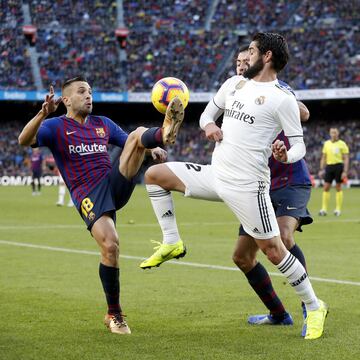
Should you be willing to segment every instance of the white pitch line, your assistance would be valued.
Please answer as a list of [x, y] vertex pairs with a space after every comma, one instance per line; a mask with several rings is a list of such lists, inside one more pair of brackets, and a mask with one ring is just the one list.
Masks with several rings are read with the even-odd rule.
[[[23, 243], [3, 240], [0, 240], [0, 245], [6, 245], [31, 248], [38, 249], [61, 252], [78, 254], [93, 255], [100, 256], [99, 252], [86, 250], [80, 250], [40, 245], [27, 243]], [[219, 270], [232, 271], [239, 271], [239, 268], [225, 266], [206, 264], [197, 263], [180, 261], [168, 261], [168, 263], [175, 265], [186, 266]], [[341, 280], [331, 279], [316, 277], [311, 276], [310, 279], [315, 281], [340, 284], [345, 285], [360, 286], [360, 282]], [[120, 255], [120, 258], [135, 260], [142, 260], [145, 258], [138, 256], [124, 255]], [[277, 273], [269, 272], [270, 275], [275, 276], [279, 276], [283, 277], [283, 274]]]
[[[41, 224], [37, 225], [0, 225], [0, 230], [16, 230], [20, 229], [22, 230], [43, 229], [75, 229], [77, 228], [82, 229], [86, 228], [85, 224], [83, 225], [49, 224]], [[181, 226], [211, 226], [234, 225], [238, 225], [238, 222], [235, 221], [231, 222], [197, 222], [181, 223]], [[159, 223], [135, 223], [130, 224], [126, 224], [119, 223], [118, 226], [121, 227], [154, 227], [159, 228]]]
[[[86, 225], [66, 224], [40, 224], [36, 225], [0, 225], [0, 230], [18, 230], [49, 229], [84, 229]], [[240, 224], [236, 221], [231, 221], [223, 222], [183, 222], [178, 225], [183, 226], [212, 226], [235, 225]], [[121, 227], [137, 227], [152, 228], [154, 227], [159, 228], [159, 225], [156, 223], [136, 223], [126, 224], [119, 223], [118, 225]], [[330, 223], [360, 223], [360, 219], [335, 219], [333, 220], [322, 220], [313, 224]]]

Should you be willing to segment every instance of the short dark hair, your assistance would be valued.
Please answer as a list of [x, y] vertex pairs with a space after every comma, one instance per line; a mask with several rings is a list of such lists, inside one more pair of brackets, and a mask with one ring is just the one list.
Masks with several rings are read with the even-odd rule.
[[249, 45], [244, 45], [240, 47], [237, 53], [238, 53], [238, 54], [243, 52], [248, 51]]
[[264, 33], [260, 32], [255, 34], [252, 40], [256, 42], [260, 52], [263, 56], [268, 50], [272, 51], [272, 61], [273, 67], [276, 72], [280, 72], [284, 68], [287, 63], [289, 59], [289, 52], [287, 43], [285, 39], [282, 35], [275, 33]]
[[73, 78], [72, 78], [65, 81], [62, 85], [62, 92], [63, 92], [65, 88], [71, 85], [72, 83], [77, 82], [88, 82], [86, 78], [83, 76], [78, 76]]

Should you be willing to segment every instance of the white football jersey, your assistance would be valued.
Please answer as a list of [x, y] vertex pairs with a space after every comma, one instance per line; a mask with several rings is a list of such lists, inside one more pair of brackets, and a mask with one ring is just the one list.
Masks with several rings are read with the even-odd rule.
[[275, 80], [270, 82], [258, 82], [246, 79], [242, 76], [234, 76], [226, 81], [218, 91], [213, 100], [217, 107], [224, 110], [222, 129], [223, 133], [223, 140], [217, 144], [213, 153], [212, 162], [216, 176], [222, 180], [235, 185], [240, 183], [244, 184], [259, 180], [270, 182], [270, 171], [268, 165], [268, 159], [271, 154], [271, 144], [282, 129], [287, 137], [303, 137], [303, 132], [300, 121], [300, 113], [295, 97]]

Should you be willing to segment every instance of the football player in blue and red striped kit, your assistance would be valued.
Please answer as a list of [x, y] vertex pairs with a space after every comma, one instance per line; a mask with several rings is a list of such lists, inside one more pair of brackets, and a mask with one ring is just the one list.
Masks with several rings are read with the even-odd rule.
[[[41, 191], [41, 184], [40, 179], [42, 174], [43, 160], [43, 156], [39, 149], [35, 148], [37, 149], [33, 149], [30, 160], [31, 160], [32, 179], [31, 183], [32, 189], [32, 195], [40, 195]], [[37, 192], [36, 190], [35, 183], [35, 179], [37, 183]]]
[[[276, 161], [272, 155], [269, 160], [269, 167], [271, 171], [271, 181], [270, 196], [276, 215], [280, 231], [281, 238], [286, 247], [301, 263], [306, 270], [306, 263], [304, 255], [299, 246], [295, 243], [294, 234], [295, 230], [302, 231], [300, 226], [312, 223], [313, 220], [307, 209], [307, 204], [310, 198], [311, 188], [311, 178], [304, 158], [292, 164], [286, 164]], [[233, 261], [243, 271], [251, 286], [268, 309], [270, 314], [250, 316], [248, 320], [249, 324], [293, 325], [292, 317], [287, 311], [273, 288], [271, 280], [268, 273], [261, 263], [256, 260], [258, 248], [252, 237], [246, 233], [241, 225], [239, 232], [239, 236], [233, 256]], [[242, 75], [249, 66], [247, 46], [239, 51], [236, 70], [238, 75]], [[301, 121], [306, 122], [309, 118], [309, 111], [303, 103], [298, 101]], [[276, 137], [285, 143], [287, 150], [291, 146], [283, 131]], [[294, 94], [290, 86], [279, 79], [280, 86]], [[305, 325], [302, 330], [302, 335], [305, 336], [306, 329]], [[306, 318], [306, 311], [303, 303], [304, 318]]]
[[[27, 123], [19, 136], [19, 144], [24, 145], [31, 145], [32, 147], [47, 146], [52, 152], [60, 172], [71, 194], [72, 199], [82, 218], [101, 249], [101, 256], [99, 274], [107, 301], [108, 311], [105, 317], [105, 323], [111, 332], [119, 334], [130, 334], [131, 332], [124, 318], [119, 299], [120, 295], [119, 270], [119, 239], [115, 228], [116, 212], [128, 202], [135, 186], [134, 179], [143, 161], [147, 148], [155, 160], [162, 161], [166, 160], [166, 152], [158, 146], [174, 143], [180, 125], [184, 116], [183, 103], [177, 97], [169, 104], [162, 128], [151, 128], [139, 127], [129, 135], [110, 119], [103, 116], [92, 115], [92, 89], [84, 77], [76, 77], [65, 82], [62, 87], [62, 97], [55, 101], [52, 86], [39, 113]], [[123, 148], [120, 158], [112, 165], [107, 150], [108, 143]], [[62, 100], [67, 110], [66, 115], [45, 119], [56, 110]]]

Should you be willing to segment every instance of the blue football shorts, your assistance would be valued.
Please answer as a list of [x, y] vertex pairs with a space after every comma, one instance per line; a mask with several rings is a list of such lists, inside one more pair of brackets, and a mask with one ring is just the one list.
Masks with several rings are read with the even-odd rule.
[[129, 200], [136, 184], [135, 178], [128, 180], [119, 172], [118, 162], [113, 165], [110, 174], [99, 183], [82, 201], [78, 210], [82, 218], [85, 222], [89, 231], [91, 231], [92, 226], [100, 217], [106, 213], [113, 219], [114, 223], [116, 223], [116, 211], [125, 206]]

